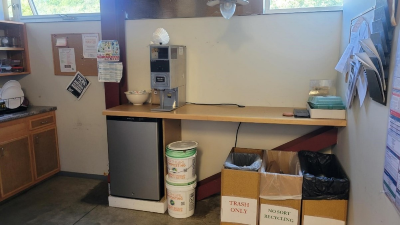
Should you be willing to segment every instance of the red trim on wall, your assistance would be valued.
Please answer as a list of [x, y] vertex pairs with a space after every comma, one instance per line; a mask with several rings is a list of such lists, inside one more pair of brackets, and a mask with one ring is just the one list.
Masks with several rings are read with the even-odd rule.
[[303, 150], [314, 151], [314, 152], [322, 150], [337, 144], [337, 138], [338, 128], [334, 127], [323, 127], [319, 129], [298, 138], [275, 148], [272, 150], [293, 151], [297, 152]]
[[123, 64], [123, 76], [120, 83], [112, 83], [108, 82], [104, 83], [105, 91], [105, 95], [106, 109], [111, 108], [128, 102], [124, 93], [127, 89], [126, 57], [125, 32], [125, 1], [104, 0], [100, 0], [101, 18], [102, 40], [118, 40], [120, 47], [120, 60]]

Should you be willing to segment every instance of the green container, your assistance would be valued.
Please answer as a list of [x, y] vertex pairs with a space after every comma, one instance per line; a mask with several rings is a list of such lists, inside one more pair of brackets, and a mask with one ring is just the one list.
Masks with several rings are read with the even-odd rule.
[[187, 158], [192, 156], [196, 154], [197, 150], [198, 143], [194, 141], [179, 141], [169, 144], [166, 148], [166, 154], [168, 157], [175, 158]]

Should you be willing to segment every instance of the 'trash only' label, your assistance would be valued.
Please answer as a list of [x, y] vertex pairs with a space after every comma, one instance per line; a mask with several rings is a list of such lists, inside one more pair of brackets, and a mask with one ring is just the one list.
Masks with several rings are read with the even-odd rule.
[[256, 225], [257, 221], [257, 199], [253, 199], [237, 197], [225, 196], [221, 196], [221, 221], [223, 222], [242, 223], [240, 224]]

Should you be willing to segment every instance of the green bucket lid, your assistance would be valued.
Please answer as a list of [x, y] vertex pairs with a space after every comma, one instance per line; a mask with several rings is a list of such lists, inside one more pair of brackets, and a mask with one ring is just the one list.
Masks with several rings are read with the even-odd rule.
[[196, 154], [197, 150], [196, 149], [198, 145], [198, 143], [194, 141], [177, 141], [179, 142], [174, 142], [168, 145], [166, 149], [166, 154], [168, 157], [175, 158], [185, 158], [190, 157]]
[[169, 157], [174, 158], [187, 158], [192, 156], [196, 154], [196, 149], [182, 150], [178, 151], [174, 150], [172, 150], [167, 147], [166, 151], [166, 155]]

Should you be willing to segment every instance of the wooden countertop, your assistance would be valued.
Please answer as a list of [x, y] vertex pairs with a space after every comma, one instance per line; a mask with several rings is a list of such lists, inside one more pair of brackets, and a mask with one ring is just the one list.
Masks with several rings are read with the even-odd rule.
[[103, 111], [102, 115], [113, 116], [144, 117], [151, 118], [176, 119], [192, 120], [213, 121], [237, 122], [254, 123], [279, 124], [304, 125], [327, 126], [333, 126], [342, 127], [347, 125], [347, 121], [339, 119], [316, 119], [302, 118], [286, 117], [282, 116], [282, 112], [293, 112], [293, 108], [287, 107], [259, 107], [247, 106], [244, 108], [240, 108], [236, 106], [215, 106], [193, 105], [186, 105], [171, 112], [150, 112], [151, 108], [155, 108], [159, 106], [148, 104], [139, 106], [135, 106], [130, 104], [131, 105], [122, 105], [112, 108]]

